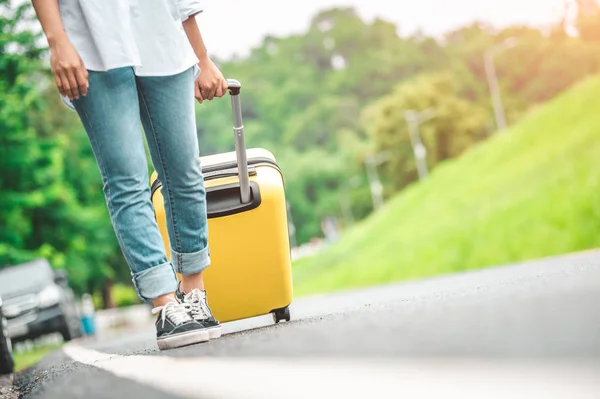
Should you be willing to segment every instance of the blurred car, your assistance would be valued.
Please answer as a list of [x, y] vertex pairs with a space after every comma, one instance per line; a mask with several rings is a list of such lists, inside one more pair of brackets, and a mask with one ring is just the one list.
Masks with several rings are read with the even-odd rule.
[[4, 375], [13, 373], [14, 369], [14, 362], [12, 354], [12, 346], [10, 337], [8, 336], [7, 321], [3, 314], [3, 306], [2, 297], [0, 297], [0, 375]]
[[0, 294], [4, 301], [3, 311], [8, 323], [8, 333], [13, 342], [17, 342], [37, 338], [44, 335], [57, 332], [61, 334], [65, 341], [69, 341], [82, 335], [80, 319], [73, 292], [68, 284], [67, 275], [64, 270], [54, 270], [46, 259], [39, 259], [34, 261], [0, 269]]

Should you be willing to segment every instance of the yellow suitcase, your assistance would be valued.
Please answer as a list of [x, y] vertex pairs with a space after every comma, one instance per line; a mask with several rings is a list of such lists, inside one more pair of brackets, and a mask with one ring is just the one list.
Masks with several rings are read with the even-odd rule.
[[[211, 265], [204, 273], [205, 284], [215, 318], [221, 322], [233, 321], [272, 313], [275, 322], [290, 320], [289, 306], [293, 296], [290, 246], [289, 242], [287, 212], [283, 176], [272, 153], [265, 149], [259, 148], [245, 149], [240, 99], [241, 84], [235, 80], [228, 80], [234, 119], [235, 152], [200, 157], [207, 195], [208, 229], [208, 239], [211, 257]], [[169, 257], [169, 241], [160, 183], [155, 170], [151, 177], [151, 192], [155, 215]]]

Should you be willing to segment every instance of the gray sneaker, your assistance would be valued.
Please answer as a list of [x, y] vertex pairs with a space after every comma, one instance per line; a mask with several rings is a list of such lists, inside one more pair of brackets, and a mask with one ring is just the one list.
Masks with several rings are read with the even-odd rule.
[[180, 303], [173, 299], [173, 301], [168, 303], [164, 306], [157, 307], [152, 309], [152, 314], [158, 314], [155, 324], [157, 333], [157, 343], [160, 350], [165, 350], [209, 341], [210, 335], [205, 326], [201, 323], [197, 322], [190, 316], [189, 312], [191, 307], [188, 305]]
[[196, 322], [202, 324], [208, 332], [210, 339], [214, 339], [219, 338], [222, 334], [220, 323], [215, 319], [209, 306], [207, 301], [206, 292], [198, 289], [194, 289], [188, 293], [183, 292], [178, 289], [177, 294], [179, 301], [188, 306], [190, 310], [189, 314]]

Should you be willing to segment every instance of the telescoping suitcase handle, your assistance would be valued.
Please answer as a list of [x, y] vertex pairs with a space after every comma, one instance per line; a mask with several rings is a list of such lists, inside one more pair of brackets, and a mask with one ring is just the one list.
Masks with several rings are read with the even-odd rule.
[[227, 79], [228, 89], [230, 93], [231, 99], [234, 125], [233, 128], [235, 139], [235, 147], [237, 159], [238, 172], [240, 184], [240, 189], [241, 201], [243, 204], [251, 202], [251, 197], [246, 149], [244, 137], [240, 97], [241, 86], [240, 82], [234, 79]]

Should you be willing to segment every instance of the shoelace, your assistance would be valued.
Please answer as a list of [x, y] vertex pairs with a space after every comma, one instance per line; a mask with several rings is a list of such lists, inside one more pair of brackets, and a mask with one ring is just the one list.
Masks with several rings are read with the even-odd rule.
[[184, 297], [184, 303], [191, 305], [190, 311], [193, 318], [197, 320], [204, 320], [209, 318], [211, 314], [210, 310], [205, 302], [205, 297], [201, 291], [197, 289], [194, 289]]
[[180, 325], [186, 322], [192, 321], [192, 320], [189, 314], [191, 307], [191, 305], [187, 303], [181, 303], [174, 301], [170, 301], [166, 305], [158, 307], [152, 309], [152, 314], [156, 314], [161, 313], [162, 327], [164, 327], [165, 321], [167, 317], [170, 320], [176, 325]]

